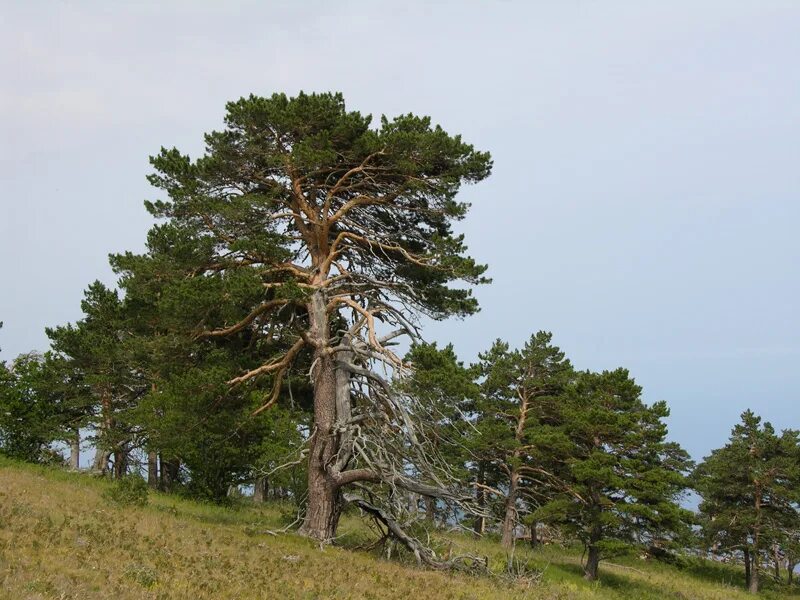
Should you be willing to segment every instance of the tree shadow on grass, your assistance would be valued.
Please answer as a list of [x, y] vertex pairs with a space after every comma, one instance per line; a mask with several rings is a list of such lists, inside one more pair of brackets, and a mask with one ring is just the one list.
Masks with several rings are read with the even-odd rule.
[[[690, 596], [676, 591], [670, 593], [661, 586], [610, 571], [607, 565], [605, 569], [601, 561], [598, 583], [600, 587], [611, 589], [621, 597], [639, 598], [672, 598], [689, 600]], [[559, 568], [583, 578], [584, 572], [580, 565], [572, 563], [559, 563]], [[585, 584], [591, 587], [590, 581]]]

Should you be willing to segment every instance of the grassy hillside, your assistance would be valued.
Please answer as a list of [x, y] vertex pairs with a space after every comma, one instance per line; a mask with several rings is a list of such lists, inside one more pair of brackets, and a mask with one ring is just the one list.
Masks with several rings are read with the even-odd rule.
[[[601, 582], [586, 584], [580, 576], [579, 555], [552, 546], [533, 553], [521, 547], [517, 555], [542, 573], [541, 581], [532, 585], [510, 581], [499, 574], [506, 559], [495, 542], [452, 534], [453, 552], [468, 551], [488, 556], [498, 575], [477, 577], [430, 572], [399, 562], [389, 561], [367, 551], [354, 549], [365, 541], [366, 532], [357, 518], [344, 519], [341, 547], [320, 548], [293, 534], [274, 535], [270, 532], [283, 527], [287, 518], [278, 507], [225, 509], [152, 493], [148, 507], [124, 508], [110, 505], [101, 494], [110, 484], [87, 476], [0, 460], [0, 597], [18, 599], [157, 599], [324, 598], [471, 599], [508, 598], [563, 599], [669, 598], [730, 600], [751, 597], [739, 590], [743, 577], [737, 569], [706, 563], [687, 571], [632, 558], [601, 564]], [[796, 597], [770, 589], [763, 596], [773, 598]]]

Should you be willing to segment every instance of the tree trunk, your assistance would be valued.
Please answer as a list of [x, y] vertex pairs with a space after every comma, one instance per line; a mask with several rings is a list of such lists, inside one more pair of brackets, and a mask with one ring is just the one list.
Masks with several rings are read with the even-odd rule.
[[[312, 295], [308, 305], [309, 321], [309, 337], [315, 345], [313, 374], [314, 402], [314, 425], [309, 455], [307, 508], [304, 521], [299, 531], [300, 534], [322, 542], [330, 541], [335, 535], [341, 510], [342, 501], [339, 489], [326, 469], [333, 464], [343, 469], [350, 457], [337, 456], [338, 447], [341, 442], [334, 434], [334, 426], [337, 416], [337, 403], [341, 410], [349, 410], [349, 375], [336, 368], [335, 358], [328, 353], [329, 339], [329, 325], [325, 298], [322, 292], [318, 291]], [[346, 399], [344, 389], [346, 382], [347, 386]], [[336, 393], [342, 387], [341, 393]]]
[[180, 459], [171, 459], [165, 461], [163, 455], [160, 456], [161, 476], [161, 487], [163, 491], [169, 492], [173, 491], [176, 485], [179, 481], [180, 463]]
[[268, 479], [265, 477], [260, 477], [256, 479], [254, 485], [253, 502], [259, 504], [264, 502], [267, 496], [268, 488]]
[[584, 568], [584, 578], [589, 581], [597, 581], [598, 573], [600, 558], [600, 552], [597, 544], [602, 538], [602, 531], [600, 526], [596, 525], [592, 527], [589, 540], [587, 562]]
[[756, 595], [759, 591], [760, 582], [759, 579], [759, 562], [757, 554], [753, 553], [751, 560], [752, 563], [751, 570], [749, 586], [749, 592]]
[[743, 551], [745, 572], [745, 585], [749, 590], [751, 579], [751, 565], [749, 547], [745, 546]]
[[108, 451], [101, 448], [96, 448], [93, 461], [92, 472], [98, 474], [105, 475], [107, 471], [110, 454]]
[[[486, 490], [479, 486], [485, 484], [485, 466], [480, 462], [476, 482], [481, 485], [476, 486], [476, 503], [480, 512], [482, 513], [485, 511], [486, 499]], [[481, 514], [475, 518], [473, 526], [474, 532], [476, 536], [483, 536], [485, 529], [485, 516]]]
[[159, 485], [158, 460], [158, 454], [154, 451], [148, 451], [148, 486], [152, 489], [158, 489]]
[[753, 541], [751, 557], [751, 574], [749, 586], [749, 592], [753, 594], [757, 594], [759, 590], [760, 560], [759, 551], [760, 553], [760, 536], [761, 514], [761, 490], [760, 485], [756, 482], [755, 491], [755, 502], [756, 520], [753, 529]]
[[786, 565], [787, 571], [787, 582], [790, 587], [793, 583], [794, 575], [794, 571], [797, 565], [798, 564], [792, 561], [794, 560], [788, 559]]
[[589, 545], [588, 552], [587, 562], [584, 569], [584, 578], [589, 581], [597, 581], [600, 557], [599, 549], [594, 545]]
[[509, 485], [508, 493], [505, 504], [505, 512], [502, 527], [502, 538], [501, 543], [504, 548], [509, 549], [513, 546], [517, 519], [516, 504], [516, 500], [518, 480], [518, 474], [512, 469]]
[[536, 548], [539, 542], [537, 532], [537, 523], [532, 521], [530, 528], [530, 544], [532, 548]]
[[775, 577], [777, 581], [780, 581], [780, 549], [778, 544], [773, 544], [773, 553], [774, 567]]
[[124, 447], [120, 447], [114, 451], [114, 469], [113, 471], [115, 479], [120, 479], [127, 474], [128, 464], [128, 452]]
[[431, 523], [435, 525], [436, 506], [436, 502], [435, 498], [429, 496], [425, 496], [424, 499], [426, 515], [426, 520]]
[[80, 431], [77, 427], [74, 431], [74, 435], [70, 439], [70, 450], [69, 467], [73, 470], [80, 470]]

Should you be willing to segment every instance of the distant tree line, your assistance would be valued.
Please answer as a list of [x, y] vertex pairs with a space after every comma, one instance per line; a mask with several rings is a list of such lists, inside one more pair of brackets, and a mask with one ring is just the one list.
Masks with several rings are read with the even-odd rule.
[[[726, 444], [697, 465], [666, 433], [667, 403], [644, 404], [641, 389], [625, 368], [597, 373], [576, 370], [548, 332], [537, 332], [519, 349], [497, 339], [470, 366], [460, 362], [453, 348], [423, 342], [419, 317], [467, 316], [479, 308], [467, 286], [489, 282], [451, 227], [469, 208], [455, 198], [461, 186], [489, 176], [491, 159], [425, 119], [408, 114], [372, 127], [370, 117], [347, 111], [339, 94], [251, 97], [228, 104], [225, 130], [206, 135], [206, 154], [194, 161], [172, 148], [152, 158], [151, 184], [165, 191], [169, 199], [145, 204], [159, 222], [149, 231], [145, 253], [111, 255], [117, 290], [96, 282], [86, 289], [79, 322], [46, 329], [51, 345], [45, 354], [29, 353], [0, 366], [0, 453], [31, 462], [65, 462], [78, 470], [81, 450], [92, 447], [91, 472], [118, 479], [144, 473], [151, 488], [226, 503], [233, 488], [248, 486], [256, 502], [279, 498], [296, 504], [302, 515], [301, 533], [326, 543], [334, 538], [341, 512], [349, 503], [374, 516], [424, 564], [448, 565], [412, 533], [416, 525], [469, 527], [477, 535], [495, 535], [508, 550], [523, 537], [535, 547], [544, 528], [583, 546], [585, 578], [596, 580], [601, 560], [640, 550], [662, 559], [690, 549], [730, 557], [745, 564], [748, 589], [755, 592], [767, 573], [789, 581], [800, 558], [800, 444], [796, 430], [779, 433], [748, 410]], [[702, 498], [697, 514], [680, 506], [689, 489]], [[396, 350], [402, 337], [410, 340], [403, 357]]]

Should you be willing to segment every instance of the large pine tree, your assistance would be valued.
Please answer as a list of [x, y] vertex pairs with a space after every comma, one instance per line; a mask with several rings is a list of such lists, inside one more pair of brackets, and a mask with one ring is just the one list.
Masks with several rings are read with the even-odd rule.
[[[380, 431], [393, 421], [414, 442], [405, 408], [373, 366], [383, 363], [390, 373], [405, 369], [386, 342], [397, 335], [416, 335], [415, 316], [421, 313], [436, 318], [474, 313], [478, 305], [468, 290], [451, 283], [482, 284], [485, 268], [466, 256], [463, 238], [452, 231], [452, 224], [466, 215], [467, 205], [455, 199], [461, 185], [482, 180], [490, 173], [491, 158], [423, 118], [408, 114], [373, 125], [369, 116], [347, 110], [340, 94], [301, 94], [292, 99], [278, 93], [268, 98], [251, 96], [228, 104], [224, 130], [206, 135], [206, 153], [195, 161], [175, 150], [165, 149], [151, 160], [156, 172], [149, 180], [167, 193], [168, 199], [146, 204], [154, 216], [165, 219], [185, 271], [184, 289], [204, 288], [203, 298], [234, 299], [247, 309], [242, 317], [216, 310], [212, 302], [197, 322], [195, 335], [200, 339], [231, 336], [246, 331], [265, 342], [262, 363], [230, 379], [230, 386], [251, 385], [266, 377], [272, 385], [262, 407], [273, 405], [301, 359], [309, 366], [314, 398], [308, 469], [308, 504], [302, 532], [321, 541], [333, 538], [341, 507], [341, 487], [356, 482], [383, 482], [433, 493], [416, 485], [380, 452], [373, 456], [365, 453], [379, 438], [354, 449], [358, 441], [353, 431]], [[287, 345], [272, 343], [278, 335]]]

